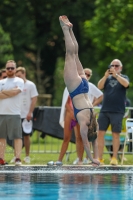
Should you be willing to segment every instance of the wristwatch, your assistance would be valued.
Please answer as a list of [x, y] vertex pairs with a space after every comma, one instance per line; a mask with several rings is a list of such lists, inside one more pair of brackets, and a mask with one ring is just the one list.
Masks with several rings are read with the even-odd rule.
[[116, 79], [117, 79], [119, 75], [116, 73]]

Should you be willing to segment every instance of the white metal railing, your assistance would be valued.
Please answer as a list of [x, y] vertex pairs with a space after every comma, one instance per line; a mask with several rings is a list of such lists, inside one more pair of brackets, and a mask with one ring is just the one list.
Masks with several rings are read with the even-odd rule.
[[[44, 139], [41, 138], [41, 132], [35, 130], [31, 138], [31, 148], [30, 153], [37, 153], [41, 154], [42, 153], [55, 154], [59, 154], [61, 149], [61, 147], [63, 140], [51, 137], [46, 135]], [[128, 116], [129, 118], [130, 113], [128, 112], [131, 110], [133, 110], [133, 107], [128, 107], [130, 108], [126, 108], [125, 117], [124, 115], [123, 122], [122, 134], [125, 134], [126, 132], [125, 125], [125, 121]], [[66, 159], [68, 159], [70, 154], [76, 152], [76, 148], [75, 144], [70, 142], [69, 147], [66, 153]], [[6, 153], [13, 153], [13, 149], [12, 147], [8, 147], [6, 151]], [[112, 140], [106, 140], [106, 145], [112, 145]], [[99, 114], [100, 108], [98, 107], [96, 107], [95, 110], [97, 112], [97, 116]], [[106, 151], [105, 149], [104, 154], [108, 154], [113, 152], [111, 151]], [[125, 154], [132, 154], [133, 152], [125, 152]], [[110, 126], [109, 129], [107, 132], [108, 133], [111, 135], [110, 132]], [[25, 152], [23, 148], [22, 154], [23, 153]], [[122, 152], [117, 152], [120, 154], [122, 154]], [[121, 143], [124, 144], [124, 141]]]
[[[41, 154], [45, 153], [50, 154], [59, 154], [61, 149], [61, 147], [63, 140], [57, 138], [53, 138], [53, 137], [47, 135], [43, 138], [39, 137], [41, 136], [41, 132], [37, 131], [34, 131], [32, 136], [31, 137], [31, 143], [30, 150], [30, 154]], [[66, 153], [66, 161], [68, 161], [70, 154], [71, 154], [76, 152], [76, 148], [75, 144], [70, 142], [69, 145], [69, 146]], [[12, 148], [9, 144], [8, 147], [6, 149], [6, 153], [13, 153], [14, 151], [13, 146]], [[25, 148], [22, 149], [22, 154], [25, 153]]]

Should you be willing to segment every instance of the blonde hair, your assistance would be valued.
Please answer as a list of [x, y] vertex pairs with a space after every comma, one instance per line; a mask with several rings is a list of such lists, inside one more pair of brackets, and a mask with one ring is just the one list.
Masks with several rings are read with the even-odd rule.
[[16, 73], [20, 71], [21, 72], [24, 74], [26, 73], [26, 69], [25, 68], [20, 66], [20, 68], [19, 66], [16, 70]]
[[7, 63], [13, 63], [16, 69], [16, 62], [13, 60], [8, 60], [6, 63], [7, 66]]
[[90, 75], [92, 75], [92, 70], [89, 68], [84, 68], [84, 72], [85, 70], [89, 70], [90, 71]]

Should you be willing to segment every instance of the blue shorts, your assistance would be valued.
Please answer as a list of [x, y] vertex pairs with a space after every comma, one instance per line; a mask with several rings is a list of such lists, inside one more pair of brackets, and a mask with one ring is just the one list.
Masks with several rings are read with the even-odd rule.
[[123, 116], [125, 116], [121, 113], [114, 113], [114, 112], [112, 113], [108, 112], [110, 113], [106, 112], [101, 112], [99, 113], [98, 122], [99, 126], [99, 130], [104, 131], [106, 131], [108, 128], [110, 124], [111, 126], [111, 128], [112, 132], [121, 133], [122, 128], [122, 124]]

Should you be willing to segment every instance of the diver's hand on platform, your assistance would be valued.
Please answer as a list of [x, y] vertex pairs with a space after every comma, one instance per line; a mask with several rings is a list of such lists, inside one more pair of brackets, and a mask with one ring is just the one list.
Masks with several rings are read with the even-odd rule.
[[100, 165], [100, 161], [97, 159], [93, 159], [92, 164], [94, 166], [99, 166]]

